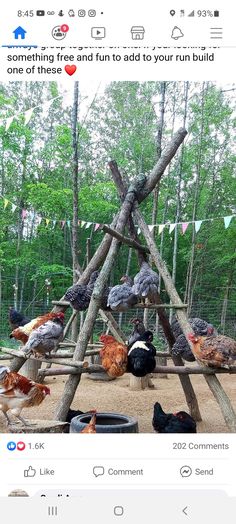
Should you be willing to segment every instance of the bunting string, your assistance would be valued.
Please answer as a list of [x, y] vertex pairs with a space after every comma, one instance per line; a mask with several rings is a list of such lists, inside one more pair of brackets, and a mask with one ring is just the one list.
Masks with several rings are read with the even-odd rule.
[[[160, 235], [167, 228], [170, 234], [179, 226], [182, 234], [184, 235], [190, 225], [193, 225], [197, 234], [204, 223], [212, 223], [218, 220], [222, 220], [225, 229], [228, 229], [232, 222], [232, 219], [236, 217], [236, 213], [231, 215], [230, 215], [199, 220], [192, 220], [181, 222], [172, 223], [168, 222], [163, 224], [151, 224], [147, 226], [151, 232], [156, 228], [158, 229], [158, 234]], [[41, 215], [34, 210], [22, 209], [21, 214], [22, 219], [25, 225], [33, 221], [34, 221], [36, 228], [40, 226], [42, 221], [47, 228], [49, 227], [54, 228], [57, 224], [63, 230], [66, 226], [70, 229], [72, 225], [71, 220], [66, 218], [62, 219], [49, 218]], [[78, 219], [78, 226], [81, 228], [87, 229], [93, 226], [95, 232], [99, 230], [103, 225], [103, 223], [88, 221]], [[0, 196], [2, 200], [4, 211], [10, 209], [13, 214], [18, 209], [21, 209], [17, 205], [11, 202], [8, 198]], [[138, 236], [141, 232], [140, 228], [137, 228]]]

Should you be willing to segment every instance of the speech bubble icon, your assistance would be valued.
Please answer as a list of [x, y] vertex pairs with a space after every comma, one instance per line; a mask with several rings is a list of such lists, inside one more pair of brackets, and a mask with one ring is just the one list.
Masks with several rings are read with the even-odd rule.
[[95, 477], [98, 477], [104, 475], [105, 471], [104, 467], [102, 466], [96, 466], [94, 467], [93, 468], [93, 473]]

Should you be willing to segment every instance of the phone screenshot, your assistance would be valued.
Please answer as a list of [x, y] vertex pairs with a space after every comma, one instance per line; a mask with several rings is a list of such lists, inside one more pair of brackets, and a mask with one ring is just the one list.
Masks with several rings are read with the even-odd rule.
[[111, 5], [108, 1], [69, 3], [3, 5], [0, 36], [0, 450], [0, 505], [10, 524], [17, 519], [27, 524], [82, 522], [110, 524], [142, 524], [147, 520], [166, 523], [235, 522], [236, 410], [236, 87], [235, 71], [236, 45], [234, 26], [236, 7], [225, 2], [177, 2]]

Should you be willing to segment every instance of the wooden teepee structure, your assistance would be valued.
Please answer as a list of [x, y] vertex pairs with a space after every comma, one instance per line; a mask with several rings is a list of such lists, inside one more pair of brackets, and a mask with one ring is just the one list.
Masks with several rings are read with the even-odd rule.
[[[110, 226], [103, 226], [105, 234], [102, 242], [78, 281], [79, 284], [87, 283], [92, 272], [101, 267], [99, 276], [96, 281], [88, 310], [74, 350], [72, 360], [60, 359], [51, 360], [61, 366], [60, 369], [49, 369], [38, 371], [41, 376], [64, 374], [69, 376], [65, 385], [63, 394], [56, 408], [55, 419], [65, 421], [69, 409], [79, 385], [82, 373], [101, 370], [101, 366], [95, 365], [85, 365], [84, 360], [99, 310], [102, 317], [108, 324], [110, 330], [120, 341], [125, 341], [125, 337], [111, 313], [100, 310], [101, 298], [109, 278], [110, 273], [115, 262], [120, 245], [124, 243], [136, 249], [141, 262], [145, 254], [150, 254], [155, 265], [161, 276], [171, 303], [163, 305], [159, 296], [159, 303], [153, 306], [157, 310], [170, 350], [175, 341], [166, 312], [166, 307], [170, 306], [175, 309], [177, 318], [186, 337], [192, 330], [187, 320], [186, 307], [181, 300], [174, 286], [169, 272], [159, 253], [158, 249], [139, 208], [139, 204], [151, 193], [159, 182], [165, 170], [183, 141], [187, 133], [185, 129], [181, 128], [174, 135], [148, 177], [142, 175], [127, 188], [125, 184], [115, 161], [109, 163], [110, 170], [121, 200], [121, 207]], [[190, 412], [196, 421], [200, 421], [201, 417], [196, 396], [189, 375], [193, 373], [199, 373], [203, 375], [209, 387], [220, 407], [227, 426], [231, 432], [236, 432], [236, 416], [230, 401], [218, 379], [215, 373], [228, 373], [228, 370], [219, 369], [215, 370], [198, 365], [187, 368], [180, 357], [172, 356], [174, 366], [164, 367], [158, 366], [154, 372], [178, 373]], [[137, 238], [134, 221], [141, 230], [146, 241], [146, 246], [141, 245]], [[18, 371], [25, 360], [16, 356], [12, 362], [11, 369]], [[63, 298], [55, 304], [54, 311], [65, 310], [69, 305]], [[76, 314], [74, 311], [64, 331], [68, 330]], [[129, 236], [124, 236], [125, 227], [129, 228]], [[229, 371], [236, 374], [236, 368]]]

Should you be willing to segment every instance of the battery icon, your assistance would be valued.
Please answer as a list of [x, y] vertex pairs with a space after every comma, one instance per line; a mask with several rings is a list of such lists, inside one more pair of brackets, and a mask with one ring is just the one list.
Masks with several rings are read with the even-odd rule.
[[45, 11], [43, 10], [37, 10], [36, 12], [36, 16], [45, 16]]
[[216, 10], [214, 12], [214, 17], [219, 17], [219, 12], [220, 11]]

